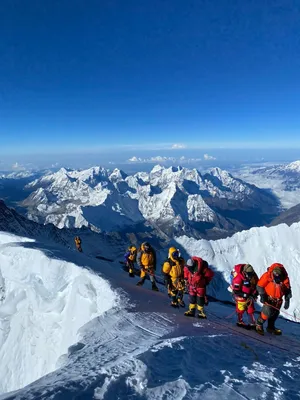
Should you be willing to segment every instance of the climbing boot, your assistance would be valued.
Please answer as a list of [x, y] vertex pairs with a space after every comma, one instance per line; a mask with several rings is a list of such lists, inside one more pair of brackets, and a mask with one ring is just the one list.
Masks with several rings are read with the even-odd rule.
[[198, 306], [198, 312], [199, 310], [198, 314], [198, 318], [205, 319], [207, 318], [206, 314], [204, 313], [203, 306], [201, 310]]
[[204, 307], [199, 305], [197, 305], [198, 314], [198, 318], [206, 319], [207, 318], [205, 313], [204, 312]]
[[238, 321], [236, 324], [237, 326], [245, 329], [250, 329], [250, 325], [249, 325], [242, 321]]
[[152, 282], [152, 290], [155, 291], [159, 291], [159, 290], [155, 282]]
[[191, 310], [189, 310], [184, 313], [185, 316], [191, 317], [195, 317], [195, 309]]
[[179, 306], [180, 305], [176, 302], [172, 301], [170, 305], [175, 308], [178, 308]]
[[283, 332], [279, 329], [275, 327], [274, 328], [268, 327], [266, 328], [267, 332], [275, 335], [281, 335], [282, 333]]
[[183, 300], [179, 299], [178, 301], [178, 305], [181, 307], [185, 307], [185, 302]]
[[129, 269], [129, 277], [134, 277], [135, 276], [133, 270], [131, 269]]
[[256, 327], [256, 332], [261, 335], [263, 336], [264, 334], [264, 330], [262, 325], [261, 324], [257, 324]]
[[185, 316], [191, 317], [195, 317], [196, 305], [194, 304], [190, 304], [189, 306], [189, 310], [184, 313]]
[[145, 280], [145, 278], [143, 278], [139, 281], [138, 281], [136, 285], [138, 286], [142, 286], [144, 284]]

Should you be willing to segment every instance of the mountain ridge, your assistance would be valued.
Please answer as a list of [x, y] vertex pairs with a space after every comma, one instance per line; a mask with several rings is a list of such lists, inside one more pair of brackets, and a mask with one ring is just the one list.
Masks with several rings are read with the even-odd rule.
[[[232, 176], [229, 172], [216, 168], [203, 175], [196, 169], [188, 169], [184, 167], [164, 167], [157, 164], [149, 173], [141, 172], [129, 175], [116, 168], [112, 171], [101, 167], [95, 167], [82, 171], [62, 169], [38, 178], [27, 184], [25, 189], [32, 192], [20, 205], [26, 208], [28, 217], [39, 223], [52, 223], [60, 228], [88, 227], [97, 231], [134, 230], [134, 226], [142, 223], [154, 228], [158, 227], [170, 237], [175, 233], [188, 232], [193, 236], [212, 238], [223, 237], [238, 230], [251, 227], [251, 219], [260, 224], [268, 223], [277, 213], [278, 200], [265, 191]], [[241, 220], [235, 217], [235, 210], [237, 217], [241, 211], [250, 216]], [[232, 211], [229, 216], [226, 211], [228, 208]]]

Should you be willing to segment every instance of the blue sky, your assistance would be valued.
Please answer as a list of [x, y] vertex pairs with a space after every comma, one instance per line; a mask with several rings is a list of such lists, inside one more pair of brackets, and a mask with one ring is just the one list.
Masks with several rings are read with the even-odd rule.
[[120, 153], [124, 145], [133, 147], [132, 155], [137, 155], [143, 149], [170, 149], [174, 143], [184, 144], [188, 148], [233, 147], [300, 147], [300, 46], [299, 33], [300, 5], [291, 0], [257, 1], [233, 0], [206, 1], [158, 0], [145, 1], [125, 0], [48, 0], [42, 1], [2, 0], [0, 31], [0, 133], [1, 139], [0, 156], [6, 154], [104, 151]]

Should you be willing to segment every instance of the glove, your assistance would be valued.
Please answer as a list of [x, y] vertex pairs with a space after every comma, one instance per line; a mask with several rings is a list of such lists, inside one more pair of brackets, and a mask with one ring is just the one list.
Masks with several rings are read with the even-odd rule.
[[290, 298], [286, 298], [288, 297], [286, 295], [285, 298], [284, 309], [287, 310], [289, 308], [290, 304]]
[[290, 288], [289, 290], [285, 295], [285, 300], [290, 300], [292, 297], [292, 293]]
[[246, 299], [250, 297], [247, 293], [243, 293], [242, 297], [245, 299]]
[[268, 300], [268, 295], [267, 297], [266, 293], [260, 295], [260, 300], [262, 304], [263, 302], [263, 304], [267, 302]]

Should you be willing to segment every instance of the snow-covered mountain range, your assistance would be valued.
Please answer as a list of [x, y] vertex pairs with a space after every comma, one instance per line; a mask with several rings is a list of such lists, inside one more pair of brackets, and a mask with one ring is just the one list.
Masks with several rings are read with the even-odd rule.
[[235, 172], [240, 178], [261, 188], [265, 188], [277, 196], [281, 203], [283, 209], [291, 208], [299, 203], [300, 193], [300, 161], [295, 161], [289, 164], [271, 165], [263, 166], [259, 168], [251, 166], [246, 166]]
[[28, 218], [41, 223], [52, 223], [60, 228], [89, 227], [97, 231], [131, 231], [145, 230], [145, 226], [165, 237], [172, 237], [174, 233], [181, 234], [185, 233], [195, 237], [205, 237], [212, 238], [223, 237], [245, 228], [270, 222], [278, 213], [276, 198], [263, 190], [235, 178], [226, 171], [216, 168], [205, 174], [201, 174], [198, 170], [179, 167], [166, 168], [156, 165], [150, 173], [140, 172], [133, 175], [127, 175], [118, 168], [112, 171], [99, 167], [81, 171], [61, 169], [57, 172], [44, 175], [28, 183], [25, 190], [32, 193], [20, 204], [27, 209]]
[[53, 225], [51, 224], [44, 226], [29, 220], [15, 211], [14, 209], [8, 208], [2, 200], [0, 200], [0, 231], [7, 232], [22, 236], [28, 237], [43, 238], [47, 240], [51, 240], [58, 244], [68, 245], [67, 244], [63, 237], [63, 231], [61, 231]]
[[[143, 400], [202, 399], [297, 399], [299, 392], [300, 325], [278, 319], [277, 324], [283, 331], [283, 337], [260, 336], [235, 327], [235, 312], [232, 306], [211, 302], [207, 308], [208, 321], [200, 321], [184, 317], [183, 309], [175, 310], [168, 305], [170, 301], [162, 285], [159, 293], [150, 291], [147, 281], [144, 288], [136, 287], [136, 279], [130, 279], [117, 262], [108, 262], [67, 249], [62, 243], [56, 243], [40, 233], [40, 240], [0, 232], [0, 385], [1, 400], [62, 399], [74, 398], [112, 400], [119, 398], [135, 398]], [[209, 292], [220, 299], [231, 300], [227, 288], [233, 264], [250, 261], [260, 276], [273, 261], [281, 262], [286, 266], [291, 280], [293, 296], [287, 318], [300, 318], [300, 285], [299, 280], [300, 244], [300, 223], [291, 226], [281, 225], [270, 228], [254, 228], [217, 241], [198, 240], [184, 236], [176, 238], [176, 244], [185, 256], [198, 255], [208, 260], [216, 272], [214, 280], [209, 287]], [[118, 248], [110, 247], [112, 259], [118, 257]], [[10, 220], [5, 218], [2, 222], [2, 230]], [[49, 226], [41, 226], [42, 230], [48, 231]]]
[[[0, 231], [22, 236], [35, 240], [43, 241], [55, 245], [66, 247], [68, 249], [75, 249], [74, 240], [75, 236], [80, 236], [82, 240], [82, 246], [85, 253], [94, 257], [102, 257], [105, 259], [112, 259], [116, 254], [121, 255], [124, 253], [128, 245], [129, 241], [137, 245], [146, 239], [144, 234], [142, 239], [138, 233], [130, 235], [130, 240], [126, 234], [110, 233], [97, 233], [85, 227], [70, 229], [59, 229], [52, 224], [42, 225], [26, 218], [13, 209], [6, 206], [4, 202], [0, 200]], [[149, 235], [148, 239], [152, 240], [153, 244], [159, 248], [158, 241]]]
[[289, 191], [293, 191], [300, 188], [300, 161], [295, 161], [291, 163], [260, 168], [251, 173], [256, 174], [272, 179], [276, 178], [281, 180], [281, 181], [284, 186], [285, 190]]

